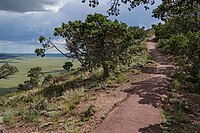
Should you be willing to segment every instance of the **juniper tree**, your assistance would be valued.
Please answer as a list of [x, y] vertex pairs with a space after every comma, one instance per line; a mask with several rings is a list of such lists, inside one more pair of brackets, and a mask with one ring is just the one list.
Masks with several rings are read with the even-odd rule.
[[[200, 1], [198, 0], [162, 0], [162, 4], [159, 6], [164, 10], [161, 12], [157, 12], [160, 17], [161, 17], [166, 15], [168, 11], [172, 11], [181, 12], [184, 10], [182, 9], [187, 10], [193, 8], [193, 6], [200, 4]], [[156, 0], [110, 0], [109, 5], [110, 3], [110, 7], [107, 11], [109, 15], [116, 15], [116, 16], [120, 14], [120, 8], [121, 4], [124, 4], [129, 5], [128, 8], [129, 12], [130, 11], [136, 7], [139, 6], [143, 5], [146, 10], [149, 9], [149, 6], [155, 4]], [[89, 6], [94, 8], [98, 6], [99, 5], [101, 1], [99, 0], [82, 0], [83, 3], [89, 2]]]
[[[38, 55], [44, 56], [47, 49], [52, 46], [62, 53], [62, 54], [66, 56], [74, 59], [78, 59], [84, 69], [91, 70], [95, 68], [103, 67], [104, 77], [105, 78], [109, 76], [109, 71], [117, 67], [122, 60], [126, 60], [125, 53], [130, 45], [134, 43], [133, 40], [132, 35], [128, 33], [128, 28], [126, 24], [118, 21], [119, 20], [111, 21], [107, 17], [97, 13], [93, 15], [89, 14], [84, 22], [80, 21], [80, 20], [66, 23], [62, 23], [61, 27], [55, 28], [54, 35], [56, 36], [63, 37], [66, 41], [66, 50], [69, 51], [69, 54], [66, 54], [60, 51], [50, 40], [43, 37], [39, 39], [42, 44], [43, 48], [36, 49], [37, 56]], [[65, 66], [65, 68], [70, 68], [72, 65], [72, 63], [66, 63], [70, 67]]]
[[11, 65], [7, 63], [5, 65], [4, 63], [1, 67], [0, 65], [0, 79], [9, 79], [9, 77], [13, 75], [17, 72], [18, 72], [18, 71], [17, 67]]

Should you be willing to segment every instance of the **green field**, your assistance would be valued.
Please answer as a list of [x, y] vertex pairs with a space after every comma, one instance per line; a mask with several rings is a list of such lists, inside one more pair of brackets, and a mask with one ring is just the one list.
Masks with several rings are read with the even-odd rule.
[[[17, 85], [28, 79], [27, 76], [27, 72], [31, 69], [29, 68], [38, 67], [36, 66], [42, 67], [43, 71], [44, 73], [45, 71], [45, 75], [50, 74], [54, 75], [55, 76], [65, 74], [66, 72], [62, 67], [64, 64], [66, 60], [66, 58], [62, 57], [47, 57], [43, 58], [37, 57], [38, 58], [26, 57], [19, 57], [17, 58], [13, 58], [5, 60], [0, 60], [0, 62], [8, 62], [8, 63], [17, 67], [19, 71], [19, 72], [14, 75], [9, 79], [8, 80], [2, 79], [0, 81], [0, 96], [10, 93], [17, 90], [16, 89]], [[79, 65], [78, 61], [76, 62], [74, 62], [74, 67], [76, 67]], [[2, 63], [0, 63], [1, 66]]]

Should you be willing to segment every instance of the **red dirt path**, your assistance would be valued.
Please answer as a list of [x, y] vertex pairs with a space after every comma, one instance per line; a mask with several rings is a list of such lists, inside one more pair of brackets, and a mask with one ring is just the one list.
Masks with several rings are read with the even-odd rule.
[[123, 91], [129, 94], [126, 100], [125, 100], [111, 112], [108, 115], [98, 127], [94, 129], [92, 133], [145, 133], [161, 133], [162, 131], [161, 122], [162, 124], [161, 114], [164, 98], [167, 94], [168, 88], [170, 84], [170, 76], [175, 68], [160, 52], [155, 49], [155, 44], [153, 40], [149, 40], [147, 44], [150, 53], [156, 60], [157, 66], [149, 67], [144, 67], [143, 72], [152, 75], [144, 81], [133, 83], [131, 88], [125, 90]]

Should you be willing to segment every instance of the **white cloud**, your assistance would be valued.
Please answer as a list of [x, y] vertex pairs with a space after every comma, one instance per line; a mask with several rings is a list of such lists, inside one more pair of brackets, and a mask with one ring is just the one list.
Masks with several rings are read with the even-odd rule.
[[[0, 40], [0, 52], [3, 53], [34, 53], [34, 52], [36, 48], [40, 48], [41, 46], [38, 42], [33, 40], [27, 41], [17, 41], [19, 42]], [[53, 40], [53, 41], [58, 47], [58, 48], [64, 52], [66, 52], [66, 51], [63, 45], [60, 45], [64, 43], [64, 40]], [[47, 51], [47, 53], [59, 53], [56, 49], [52, 48]]]
[[65, 39], [61, 38], [60, 39], [54, 40], [52, 40], [52, 44], [53, 43], [56, 45], [60, 45], [64, 46], [66, 43]]
[[19, 42], [7, 41], [2, 40], [1, 42], [0, 40], [0, 51], [4, 53], [33, 53], [36, 47], [39, 47], [36, 45], [32, 45], [34, 44], [30, 45], [26, 45], [32, 41], [23, 42]]
[[44, 5], [43, 8], [48, 11], [58, 12], [60, 8], [61, 8], [68, 2], [72, 0], [60, 0], [59, 2], [54, 5]]
[[[55, 27], [59, 27], [63, 21], [66, 23], [69, 21], [80, 20], [85, 20], [87, 14], [100, 13], [107, 15], [106, 11], [110, 8], [109, 0], [104, 0], [100, 1], [100, 5], [95, 8], [91, 8], [88, 6], [89, 0], [85, 4], [81, 3], [81, 0], [0, 0], [0, 30], [1, 28], [0, 37], [0, 52], [23, 52], [27, 53], [28, 52], [33, 53], [36, 48], [41, 46], [37, 42], [39, 36], [51, 37], [53, 42], [57, 44], [65, 51], [63, 48], [64, 40], [54, 40], [53, 32]], [[109, 18], [113, 20], [117, 19], [120, 21], [125, 22], [129, 25], [138, 25], [142, 26], [149, 27], [153, 24], [160, 21], [151, 17], [151, 10], [145, 11], [143, 7], [138, 7], [133, 10], [129, 12], [127, 8], [129, 5], [122, 4], [120, 8], [120, 16], [110, 16]], [[161, 0], [157, 0], [158, 3], [151, 7], [154, 8], [158, 5]], [[53, 49], [48, 52], [54, 53], [57, 51]], [[33, 39], [33, 42], [27, 42], [27, 40], [30, 40]]]

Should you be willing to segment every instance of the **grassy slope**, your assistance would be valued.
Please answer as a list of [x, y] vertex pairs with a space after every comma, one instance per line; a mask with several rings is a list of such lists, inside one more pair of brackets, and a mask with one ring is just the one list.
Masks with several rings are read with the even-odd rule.
[[[63, 83], [53, 84], [53, 86], [47, 87], [42, 86], [33, 90], [18, 92], [4, 97], [0, 97], [0, 110], [3, 110], [0, 113], [0, 119], [3, 119], [2, 124], [0, 120], [0, 124], [6, 128], [6, 130], [18, 132], [23, 129], [33, 131], [46, 131], [52, 127], [54, 128], [50, 130], [60, 131], [61, 129], [69, 132], [83, 130], [88, 129], [88, 125], [93, 128], [99, 121], [96, 121], [96, 119], [101, 120], [106, 115], [108, 110], [106, 112], [104, 106], [100, 107], [95, 104], [96, 100], [100, 101], [109, 105], [110, 103], [110, 108], [115, 107], [113, 106], [120, 101], [116, 100], [119, 96], [118, 91], [114, 91], [119, 85], [124, 83], [128, 81], [130, 75], [134, 75], [140, 73], [140, 70], [136, 67], [147, 63], [150, 57], [146, 48], [145, 42], [140, 45], [134, 45], [133, 49], [142, 49], [137, 55], [133, 54], [132, 57], [133, 62], [130, 67], [126, 66], [120, 66], [123, 68], [118, 68], [117, 72], [111, 74], [109, 78], [105, 81], [102, 81], [102, 69], [98, 69], [92, 72], [81, 72], [83, 71], [76, 72], [76, 70], [72, 71], [65, 75], [66, 79]], [[108, 99], [105, 103], [105, 98], [101, 96], [106, 94]], [[108, 102], [113, 98], [113, 103]], [[50, 61], [57, 65], [56, 61]], [[119, 88], [119, 92], [121, 92], [120, 87]], [[20, 125], [25, 125], [24, 127]], [[101, 114], [100, 116], [97, 114]], [[63, 124], [62, 126], [59, 124]]]
[[[17, 58], [4, 60], [2, 61], [6, 61], [11, 64], [15, 66], [19, 69], [19, 72], [12, 77], [12, 78], [8, 80], [3, 80], [5, 79], [0, 80], [0, 96], [16, 90], [12, 88], [18, 87], [16, 86], [29, 78], [26, 77], [27, 73], [30, 69], [30, 68], [38, 66], [42, 67], [43, 71], [47, 74], [51, 74], [50, 73], [55, 76], [65, 73], [65, 71], [62, 67], [64, 63], [66, 60], [66, 58], [62, 57], [57, 57], [37, 58], [30, 58], [20, 57], [22, 58]], [[80, 63], [76, 62], [75, 61], [74, 65], [76, 68], [79, 64]]]

